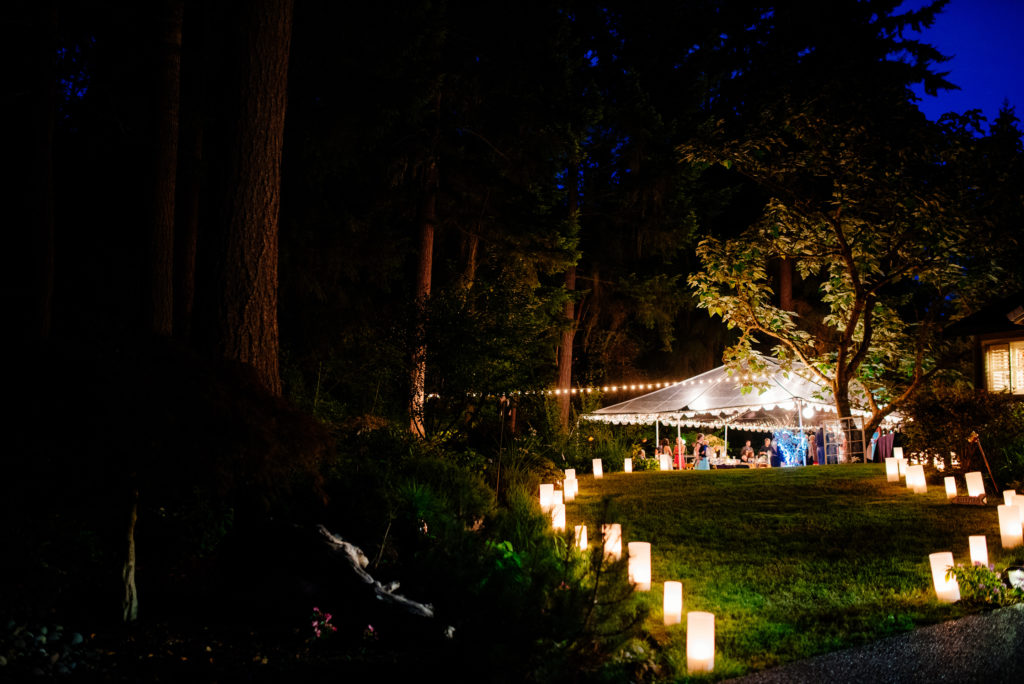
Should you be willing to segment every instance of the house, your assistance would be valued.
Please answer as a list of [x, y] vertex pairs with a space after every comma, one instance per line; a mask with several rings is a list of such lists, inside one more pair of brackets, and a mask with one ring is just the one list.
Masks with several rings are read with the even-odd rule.
[[1024, 397], [1024, 291], [999, 300], [950, 326], [945, 332], [946, 336], [955, 337], [973, 336], [974, 344], [974, 386], [993, 392], [1007, 392]]

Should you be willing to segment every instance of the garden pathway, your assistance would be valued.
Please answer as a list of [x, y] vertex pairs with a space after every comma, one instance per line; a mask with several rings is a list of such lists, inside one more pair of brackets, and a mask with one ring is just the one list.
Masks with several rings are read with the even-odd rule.
[[890, 637], [864, 646], [819, 656], [728, 681], [738, 684], [787, 684], [835, 682], [884, 683], [946, 682], [999, 684], [1024, 682], [1024, 603], [982, 614], [969, 616]]

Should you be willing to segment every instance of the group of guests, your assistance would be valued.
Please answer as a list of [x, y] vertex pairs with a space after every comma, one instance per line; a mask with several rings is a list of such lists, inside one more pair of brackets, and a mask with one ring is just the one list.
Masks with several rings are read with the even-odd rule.
[[[709, 470], [710, 466], [708, 458], [709, 448], [707, 436], [699, 432], [693, 445], [692, 462], [688, 460], [684, 441], [681, 437], [677, 437], [674, 450], [667, 438], [662, 439], [659, 451], [660, 455], [666, 455], [674, 459], [674, 467], [680, 470], [691, 468], [698, 470]], [[765, 463], [771, 467], [780, 467], [782, 463], [781, 451], [776, 440], [766, 436], [762, 449], [756, 455], [749, 439], [740, 450], [740, 461], [754, 468], [759, 462]]]
[[746, 441], [740, 452], [740, 460], [752, 466], [760, 461], [765, 462], [771, 467], [780, 467], [782, 462], [781, 452], [778, 446], [777, 440], [767, 436], [764, 440], [764, 444], [756, 456], [750, 440]]
[[674, 458], [674, 469], [683, 470], [689, 468], [697, 470], [710, 470], [710, 465], [708, 459], [709, 448], [707, 438], [703, 433], [699, 433], [693, 445], [692, 460], [689, 464], [684, 439], [677, 437], [674, 450], [671, 445], [668, 438], [662, 438], [659, 453]]

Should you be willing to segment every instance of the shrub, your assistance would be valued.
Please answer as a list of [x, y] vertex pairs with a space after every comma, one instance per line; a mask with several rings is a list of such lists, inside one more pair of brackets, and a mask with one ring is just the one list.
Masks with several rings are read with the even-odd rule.
[[1024, 477], [1024, 403], [1007, 394], [996, 394], [962, 387], [936, 386], [918, 396], [906, 409], [909, 418], [904, 427], [908, 451], [937, 452], [946, 460], [949, 469], [949, 451], [956, 451], [960, 457], [960, 467], [965, 470], [984, 469], [976, 444], [967, 441], [972, 432], [976, 432], [997, 480], [1003, 483], [1019, 483]]

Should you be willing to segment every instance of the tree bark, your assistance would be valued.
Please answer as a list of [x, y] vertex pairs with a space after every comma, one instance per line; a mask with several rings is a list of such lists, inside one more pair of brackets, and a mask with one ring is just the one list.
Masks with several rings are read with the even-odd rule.
[[779, 308], [788, 311], [793, 311], [793, 261], [785, 258], [781, 258], [778, 263], [779, 285]]
[[33, 132], [34, 139], [31, 167], [29, 221], [32, 226], [31, 234], [32, 294], [26, 336], [32, 340], [47, 340], [51, 334], [54, 290], [54, 209], [53, 160], [56, 71], [54, 62], [56, 53], [57, 15], [56, 2], [41, 2], [33, 19], [37, 25], [36, 34], [39, 38], [35, 46], [34, 62], [36, 70], [33, 82], [34, 88], [32, 107], [34, 111]]
[[158, 77], [156, 112], [154, 167], [154, 184], [149, 261], [150, 288], [149, 324], [150, 332], [159, 336], [170, 336], [173, 330], [174, 274], [173, 264], [174, 248], [175, 198], [179, 128], [180, 88], [183, 0], [164, 0], [157, 11], [159, 37], [156, 66]]
[[[561, 391], [559, 395], [559, 428], [564, 435], [569, 432], [569, 421], [571, 413], [571, 397], [573, 350], [573, 345], [578, 326], [576, 303], [571, 300], [566, 302], [564, 309], [564, 315], [566, 319], [566, 328], [562, 331], [558, 354], [558, 387]], [[567, 176], [568, 204], [568, 220], [573, 230], [578, 229], [579, 215], [579, 187], [580, 163], [575, 160], [570, 164]], [[565, 276], [565, 287], [568, 292], [574, 292], [576, 288], [576, 264], [567, 269]]]
[[278, 284], [278, 244], [281, 164], [286, 104], [287, 74], [292, 22], [293, 0], [257, 0], [248, 5], [239, 96], [235, 120], [237, 127], [230, 153], [223, 223], [225, 227], [223, 276], [216, 319], [215, 344], [220, 355], [252, 366], [268, 391], [276, 395], [281, 394], [277, 306]]
[[122, 603], [122, 620], [127, 623], [134, 622], [138, 616], [138, 597], [135, 579], [136, 561], [135, 529], [138, 516], [138, 509], [139, 491], [137, 485], [133, 485], [132, 492], [132, 501], [127, 532], [127, 545], [125, 561], [122, 572], [124, 595]]
[[[567, 327], [562, 331], [558, 354], [558, 387], [560, 391], [559, 398], [559, 426], [562, 433], [568, 433], [571, 410], [571, 395], [573, 351], [573, 344], [576, 331], [575, 302], [567, 301], [564, 308], [564, 315], [567, 320]], [[565, 273], [565, 286], [567, 291], [575, 291], [576, 281], [576, 266], [571, 266]]]
[[425, 437], [424, 411], [425, 399], [426, 345], [425, 341], [427, 306], [431, 291], [433, 246], [436, 221], [436, 203], [438, 176], [436, 161], [432, 160], [429, 165], [426, 177], [426, 184], [420, 219], [420, 246], [415, 295], [414, 297], [415, 317], [410, 385], [411, 389], [410, 418], [410, 431], [414, 436]]

